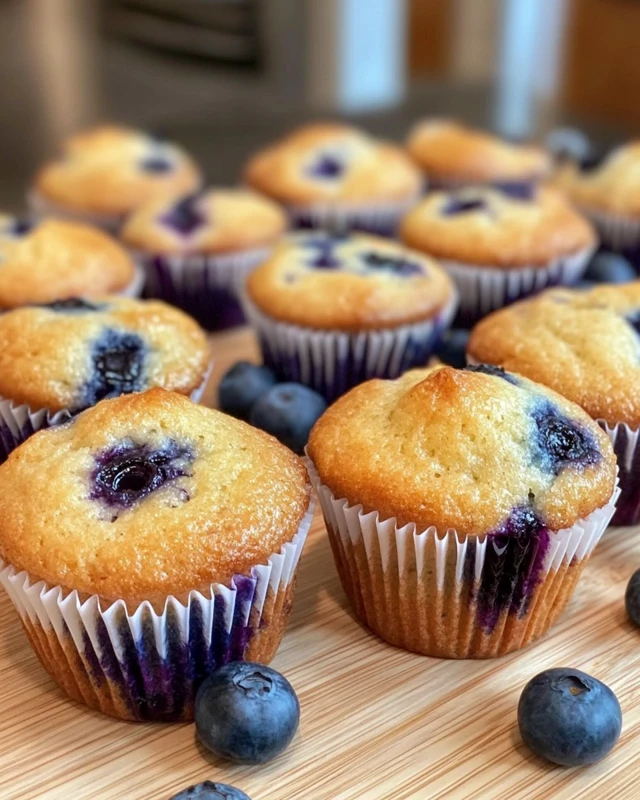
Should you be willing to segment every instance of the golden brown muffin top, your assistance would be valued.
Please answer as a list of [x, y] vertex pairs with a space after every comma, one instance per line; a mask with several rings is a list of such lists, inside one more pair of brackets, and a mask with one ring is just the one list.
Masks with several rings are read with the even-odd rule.
[[438, 119], [428, 119], [418, 123], [411, 131], [407, 140], [407, 148], [412, 157], [426, 173], [427, 177], [471, 183], [488, 183], [496, 181], [517, 181], [536, 180], [543, 177], [550, 170], [551, 162], [547, 153], [539, 147], [508, 142], [488, 133], [463, 126], [453, 121]]
[[520, 373], [553, 389], [578, 404], [594, 419], [603, 419], [611, 425], [624, 422], [635, 428], [640, 425], [640, 280], [628, 284], [599, 286], [589, 291], [562, 289], [548, 290], [534, 299], [523, 301], [489, 315], [474, 328], [468, 346], [468, 353], [475, 360], [495, 364]]
[[571, 200], [586, 211], [592, 210], [636, 217], [640, 215], [640, 140], [615, 149], [603, 160], [595, 165], [582, 167], [576, 163], [567, 160], [558, 170], [554, 178], [555, 184], [568, 194]]
[[180, 395], [157, 389], [102, 402], [65, 425], [36, 433], [0, 467], [0, 557], [20, 571], [25, 569], [35, 580], [111, 600], [160, 602], [169, 595], [183, 595], [194, 589], [206, 593], [212, 581], [228, 583], [233, 574], [248, 574], [254, 565], [263, 564], [294, 536], [310, 504], [306, 472], [299, 459], [273, 438], [225, 414], [197, 405]]
[[206, 336], [194, 320], [176, 308], [159, 301], [146, 301], [110, 296], [89, 300], [68, 300], [45, 306], [24, 307], [0, 315], [0, 396], [35, 409], [79, 411], [105, 398], [158, 386], [187, 395], [200, 386], [207, 372], [210, 354]]
[[363, 234], [338, 237], [319, 231], [291, 236], [283, 240], [268, 259], [249, 276], [247, 287], [248, 296], [261, 312], [281, 322], [312, 328], [352, 331], [386, 328], [429, 319], [455, 298], [455, 291], [450, 278], [434, 261], [390, 240]]
[[0, 309], [10, 309], [29, 304], [51, 302], [79, 296], [89, 297], [123, 290], [133, 281], [135, 274], [133, 261], [124, 248], [102, 231], [87, 225], [55, 220], [44, 220], [38, 223], [26, 221], [7, 215], [0, 215]]
[[397, 518], [398, 524], [415, 523], [420, 531], [434, 524], [441, 534], [451, 527], [464, 535], [509, 532], [534, 519], [554, 531], [571, 526], [608, 502], [615, 488], [616, 462], [608, 436], [577, 406], [545, 388], [523, 378], [488, 367], [488, 372], [439, 367], [411, 371], [395, 381], [372, 380], [355, 388], [331, 405], [312, 430], [308, 451], [321, 479], [337, 498], [346, 498], [351, 505], [362, 504], [365, 512], [378, 510], [382, 519]]
[[433, 192], [405, 216], [401, 225], [401, 238], [409, 246], [437, 258], [506, 269], [528, 266], [545, 266], [555, 259], [575, 254], [595, 246], [596, 234], [589, 222], [576, 212], [560, 192], [546, 188], [535, 188], [531, 184], [505, 191], [483, 187], [473, 187], [450, 192]]
[[418, 196], [422, 185], [422, 178], [419, 171], [400, 147], [384, 141], [376, 140], [357, 128], [335, 123], [319, 124], [303, 126], [252, 157], [245, 168], [245, 180], [252, 187], [275, 199], [288, 204], [304, 204], [328, 202], [352, 203], [366, 206], [404, 201]]
[[283, 210], [274, 202], [251, 191], [236, 189], [211, 189], [178, 198], [161, 198], [150, 201], [139, 208], [127, 219], [120, 233], [122, 240], [129, 246], [146, 252], [167, 253], [224, 253], [271, 246], [287, 229], [287, 218]]
[[46, 199], [68, 210], [111, 215], [124, 215], [153, 197], [172, 195], [194, 191], [201, 183], [200, 170], [190, 156], [177, 146], [136, 130], [114, 126], [102, 126], [74, 136], [64, 145], [62, 156], [43, 167], [35, 178], [35, 190]]

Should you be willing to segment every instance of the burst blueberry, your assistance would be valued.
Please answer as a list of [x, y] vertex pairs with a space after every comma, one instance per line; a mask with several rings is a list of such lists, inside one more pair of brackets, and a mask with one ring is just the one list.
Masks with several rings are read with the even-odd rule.
[[503, 182], [497, 182], [491, 185], [497, 190], [511, 198], [523, 202], [532, 201], [535, 197], [536, 190], [533, 181], [507, 181]]
[[583, 469], [599, 462], [601, 454], [596, 441], [591, 433], [572, 420], [566, 417], [548, 402], [541, 402], [532, 413], [535, 433], [533, 439], [533, 461], [542, 469], [557, 475], [564, 469], [568, 467]]
[[595, 763], [608, 754], [617, 742], [621, 731], [622, 717], [620, 705], [614, 693], [606, 684], [579, 670], [562, 668], [548, 670], [537, 675], [528, 683], [522, 693], [518, 708], [518, 723], [523, 742], [536, 754], [554, 763], [566, 766], [580, 766]]
[[441, 213], [445, 216], [452, 216], [479, 211], [487, 210], [487, 203], [481, 198], [467, 198], [452, 196], [441, 210]]
[[313, 426], [326, 409], [327, 403], [321, 395], [306, 386], [294, 383], [282, 383], [274, 386], [261, 396], [252, 407], [249, 420], [251, 424], [269, 433], [295, 452], [299, 454], [303, 453]]
[[195, 704], [195, 720], [197, 733], [202, 743], [216, 755], [239, 763], [258, 764], [269, 762], [286, 750], [294, 736], [299, 724], [300, 710], [298, 699], [292, 686], [281, 674], [266, 666], [247, 662], [233, 662], [212, 673], [202, 684], [197, 694]]
[[378, 271], [386, 271], [402, 277], [406, 277], [425, 274], [423, 268], [418, 264], [404, 257], [393, 256], [388, 254], [371, 251], [363, 254], [362, 259], [367, 269]]
[[156, 174], [163, 174], [169, 172], [173, 169], [173, 164], [167, 159], [161, 156], [151, 156], [144, 159], [140, 162], [140, 167], [143, 171]]
[[484, 374], [490, 376], [500, 378], [517, 387], [518, 383], [517, 378], [500, 367], [488, 364], [480, 364], [478, 365], [469, 365], [463, 368], [469, 372], [475, 372]]
[[186, 236], [193, 234], [198, 228], [206, 224], [206, 219], [198, 206], [201, 197], [201, 193], [195, 193], [182, 199], [177, 203], [159, 219], [160, 222], [180, 234]]
[[276, 383], [276, 378], [272, 370], [265, 366], [260, 366], [244, 361], [240, 361], [233, 365], [223, 376], [218, 389], [219, 406], [221, 410], [235, 417], [247, 420], [252, 407], [256, 401]]
[[318, 155], [316, 159], [306, 170], [307, 174], [316, 178], [333, 180], [341, 177], [345, 169], [345, 165], [343, 161], [336, 156], [328, 153]]
[[144, 376], [147, 348], [142, 338], [136, 334], [107, 328], [94, 344], [91, 359], [94, 374], [83, 391], [83, 403], [85, 407], [92, 405], [103, 399], [143, 390], [145, 386]]
[[248, 796], [238, 788], [225, 784], [206, 781], [195, 785], [191, 786], [175, 795], [169, 800], [251, 800]]
[[40, 306], [55, 312], [66, 313], [80, 313], [100, 311], [107, 309], [107, 304], [103, 303], [97, 303], [81, 298], [69, 298], [67, 299], [54, 301]]

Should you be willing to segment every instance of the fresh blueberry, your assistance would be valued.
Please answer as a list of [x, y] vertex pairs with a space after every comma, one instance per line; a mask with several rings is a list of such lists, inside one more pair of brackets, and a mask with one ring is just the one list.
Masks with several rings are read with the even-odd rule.
[[233, 662], [212, 673], [203, 683], [197, 694], [195, 704], [195, 720], [197, 733], [204, 745], [216, 755], [239, 763], [258, 764], [269, 762], [287, 749], [298, 727], [300, 714], [299, 703], [295, 692], [290, 684], [281, 674], [266, 666], [247, 662]]
[[206, 220], [203, 214], [198, 207], [199, 200], [201, 199], [201, 193], [198, 192], [183, 198], [179, 201], [159, 219], [161, 223], [171, 228], [178, 233], [186, 236], [190, 235], [199, 227], [205, 224]]
[[614, 253], [602, 251], [596, 254], [589, 264], [585, 273], [585, 279], [599, 283], [613, 283], [615, 284], [624, 283], [635, 280], [637, 276], [636, 271], [626, 258], [620, 255]]
[[517, 387], [518, 383], [517, 378], [500, 367], [488, 364], [479, 364], [477, 365], [470, 365], [463, 368], [467, 371], [472, 372], [476, 372], [491, 376], [500, 378]]
[[482, 210], [486, 210], [487, 206], [485, 202], [482, 198], [467, 198], [452, 196], [441, 210], [442, 215], [447, 216], [451, 216], [478, 211]]
[[531, 415], [535, 428], [535, 434], [533, 440], [533, 460], [543, 470], [558, 475], [565, 467], [583, 468], [597, 464], [602, 457], [597, 442], [592, 433], [561, 413], [548, 402], [544, 401], [538, 404]]
[[144, 374], [147, 348], [142, 338], [134, 333], [124, 332], [109, 328], [105, 330], [94, 344], [92, 353], [93, 375], [83, 391], [83, 406], [88, 407], [103, 399], [144, 390]]
[[548, 149], [557, 161], [571, 161], [580, 162], [588, 157], [592, 147], [589, 139], [583, 132], [575, 128], [565, 127], [552, 130], [548, 136], [546, 142]]
[[461, 369], [465, 367], [466, 363], [466, 350], [470, 334], [470, 331], [462, 329], [451, 329], [443, 338], [436, 351], [436, 355], [443, 363], [453, 367]]
[[307, 387], [296, 383], [282, 383], [273, 387], [260, 397], [252, 407], [249, 420], [251, 424], [273, 435], [281, 442], [298, 454], [302, 454], [307, 443], [312, 427], [328, 406], [321, 395]]
[[317, 178], [330, 180], [340, 178], [345, 169], [344, 162], [334, 155], [327, 153], [320, 154], [317, 158], [306, 170], [308, 175]]
[[106, 304], [102, 303], [98, 304], [81, 298], [68, 298], [70, 299], [59, 300], [39, 306], [55, 312], [69, 313], [74, 312], [80, 312], [78, 313], [100, 311], [106, 309]]
[[518, 724], [523, 741], [536, 754], [552, 762], [565, 766], [579, 766], [594, 763], [606, 756], [618, 740], [621, 731], [622, 719], [621, 709], [616, 696], [608, 686], [596, 679], [578, 670], [562, 668], [548, 670], [535, 676], [524, 688], [518, 705]]
[[243, 792], [235, 787], [225, 784], [207, 781], [191, 786], [170, 798], [170, 800], [250, 800], [250, 798]]
[[640, 568], [634, 572], [627, 585], [625, 596], [625, 605], [627, 613], [630, 619], [635, 625], [640, 627]]
[[424, 275], [424, 269], [417, 263], [411, 261], [404, 257], [397, 257], [382, 253], [371, 251], [363, 254], [362, 259], [368, 269], [378, 271], [386, 271], [398, 276], [405, 277], [417, 275]]
[[247, 420], [252, 407], [256, 401], [276, 383], [276, 377], [270, 369], [264, 366], [258, 366], [244, 361], [240, 361], [233, 365], [224, 375], [219, 385], [219, 406], [221, 410], [235, 417]]

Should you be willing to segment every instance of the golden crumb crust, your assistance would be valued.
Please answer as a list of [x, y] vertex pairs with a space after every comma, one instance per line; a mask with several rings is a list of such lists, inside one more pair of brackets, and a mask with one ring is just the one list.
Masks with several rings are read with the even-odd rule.
[[61, 157], [44, 166], [36, 176], [34, 186], [37, 192], [45, 199], [69, 210], [110, 215], [123, 215], [145, 202], [160, 195], [172, 195], [194, 191], [201, 183], [201, 173], [194, 161], [180, 148], [170, 143], [156, 139], [140, 131], [112, 126], [104, 126], [76, 135], [66, 143]]
[[435, 119], [427, 119], [417, 124], [411, 131], [407, 140], [407, 149], [414, 160], [431, 178], [466, 182], [480, 182], [534, 180], [541, 178], [549, 172], [551, 164], [548, 154], [539, 147], [511, 143], [488, 133], [463, 126], [452, 121]]
[[489, 315], [474, 328], [468, 346], [468, 353], [475, 360], [502, 366], [506, 369], [520, 373], [555, 390], [579, 405], [594, 419], [601, 419], [613, 426], [622, 421], [634, 428], [640, 427], [640, 340], [637, 329], [640, 318], [640, 280], [628, 284], [599, 286], [589, 291], [562, 289], [548, 290], [534, 299], [523, 301]]
[[[263, 564], [294, 536], [310, 504], [306, 472], [299, 458], [273, 438], [222, 413], [195, 404], [181, 395], [157, 389], [102, 402], [66, 425], [36, 433], [0, 467], [0, 556], [18, 570], [25, 570], [36, 580], [110, 601], [121, 598], [130, 603], [157, 602], [170, 595], [181, 595], [192, 590], [206, 592], [212, 582], [227, 583], [234, 574], [249, 573], [253, 565]], [[173, 479], [125, 508], [110, 506], [95, 491], [96, 472], [108, 454], [122, 447], [144, 447], [151, 453], [179, 447], [191, 453], [186, 473]]]
[[636, 217], [640, 216], [640, 141], [636, 141], [613, 150], [601, 164], [593, 169], [583, 170], [575, 163], [567, 162], [559, 168], [553, 178], [555, 185], [566, 193], [575, 204], [587, 211], [592, 210]]
[[333, 202], [361, 204], [366, 206], [406, 201], [419, 195], [422, 185], [422, 178], [420, 172], [401, 148], [388, 142], [376, 140], [357, 128], [335, 123], [317, 124], [302, 127], [253, 156], [246, 165], [244, 172], [245, 181], [255, 189], [283, 203], [304, 205], [321, 202]]
[[139, 300], [110, 296], [94, 300], [97, 311], [62, 311], [44, 307], [24, 307], [0, 315], [0, 395], [18, 404], [28, 404], [33, 410], [43, 408], [53, 411], [64, 409], [77, 410], [86, 406], [84, 398], [85, 388], [90, 385], [95, 373], [93, 358], [94, 349], [110, 332], [139, 335], [145, 350], [143, 376], [144, 388], [160, 387], [187, 395], [199, 387], [206, 375], [210, 359], [210, 351], [206, 335], [193, 319], [178, 309], [157, 300]]
[[249, 298], [261, 312], [281, 322], [312, 328], [353, 331], [394, 327], [431, 318], [452, 301], [456, 293], [451, 280], [435, 261], [390, 240], [364, 234], [335, 238], [321, 232], [290, 236], [281, 242], [270, 257], [248, 277], [247, 290]]
[[[251, 191], [239, 189], [211, 189], [189, 198], [157, 198], [146, 203], [135, 211], [126, 221], [120, 235], [125, 244], [138, 250], [154, 253], [200, 253], [209, 254], [233, 252], [256, 248], [270, 247], [287, 229], [287, 217], [282, 208], [274, 202]], [[177, 204], [188, 202], [190, 211], [202, 221], [186, 235], [171, 225], [172, 214], [176, 213]]]
[[[440, 259], [507, 269], [529, 266], [546, 266], [555, 259], [573, 255], [595, 246], [597, 239], [594, 229], [588, 221], [576, 212], [560, 192], [547, 188], [538, 188], [531, 199], [519, 200], [497, 190], [480, 186], [453, 192], [433, 192], [405, 216], [401, 224], [401, 238], [410, 247]], [[470, 210], [459, 213], [447, 213], [447, 209], [461, 203], [476, 204]]]
[[[479, 535], [500, 529], [514, 509], [531, 508], [550, 529], [557, 530], [571, 526], [608, 502], [615, 488], [616, 462], [608, 436], [580, 408], [549, 390], [516, 375], [517, 386], [502, 377], [446, 367], [410, 371], [396, 381], [373, 380], [356, 387], [331, 406], [313, 428], [307, 450], [321, 478], [337, 498], [346, 498], [351, 505], [362, 504], [365, 512], [377, 510], [382, 518], [396, 518], [400, 525], [413, 522], [421, 529], [434, 525], [441, 532], [454, 527], [462, 535]], [[597, 462], [580, 468], [570, 465], [555, 474], [537, 456], [535, 414], [546, 410], [560, 412], [583, 431], [596, 450]]]
[[32, 303], [45, 303], [81, 296], [89, 297], [123, 290], [133, 281], [135, 273], [133, 261], [124, 248], [108, 235], [88, 225], [51, 219], [42, 221], [23, 234], [17, 235], [13, 233], [19, 223], [14, 217], [0, 215], [0, 309], [10, 309]]

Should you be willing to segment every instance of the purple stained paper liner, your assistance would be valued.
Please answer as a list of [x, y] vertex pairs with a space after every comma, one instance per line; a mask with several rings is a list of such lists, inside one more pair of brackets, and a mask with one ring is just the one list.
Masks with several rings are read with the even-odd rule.
[[205, 594], [192, 590], [184, 602], [169, 595], [158, 613], [148, 601], [131, 610], [121, 599], [108, 605], [97, 596], [82, 598], [74, 591], [69, 593], [36, 580], [0, 560], [0, 580], [17, 609], [29, 639], [43, 665], [62, 689], [77, 701], [108, 714], [133, 721], [179, 721], [192, 719], [195, 693], [202, 680], [215, 669], [234, 660], [255, 660], [265, 663], [275, 654], [288, 618], [298, 563], [315, 510], [312, 501], [294, 537], [264, 563], [253, 567], [248, 574], [235, 575], [227, 585], [214, 583]]
[[440, 263], [455, 283], [460, 296], [460, 304], [456, 324], [466, 327], [472, 325], [491, 312], [555, 286], [570, 286], [579, 281], [585, 271], [594, 249], [590, 247], [575, 254], [557, 260], [545, 266], [533, 266], [514, 269], [495, 268], [443, 260]]
[[325, 331], [278, 322], [261, 313], [245, 294], [243, 301], [246, 314], [258, 337], [264, 363], [274, 371], [280, 381], [298, 382], [310, 387], [324, 396], [330, 403], [358, 384], [373, 378], [396, 378], [413, 367], [426, 365], [449, 326], [457, 307], [457, 296], [453, 295], [449, 303], [433, 317], [425, 321], [383, 330], [365, 331], [355, 334], [329, 330]]
[[465, 537], [452, 529], [440, 532], [433, 526], [420, 531], [414, 523], [398, 527], [395, 519], [382, 519], [377, 511], [365, 513], [361, 505], [350, 505], [346, 499], [337, 499], [321, 480], [312, 462], [307, 458], [307, 467], [321, 506], [342, 586], [358, 618], [371, 630], [391, 644], [429, 656], [449, 658], [483, 658], [499, 656], [528, 645], [547, 631], [569, 600], [585, 563], [611, 520], [619, 492], [617, 484], [609, 503], [570, 528], [558, 531], [543, 528], [535, 535], [500, 533]]
[[[7, 460], [11, 452], [37, 431], [65, 423], [73, 417], [72, 412], [66, 409], [56, 412], [45, 409], [34, 410], [25, 404], [16, 404], [11, 400], [0, 397], [0, 464]], [[196, 402], [200, 402], [213, 368], [213, 361], [211, 361], [201, 383], [190, 395], [190, 399]]]
[[615, 526], [628, 526], [638, 524], [640, 520], [640, 449], [638, 445], [640, 429], [634, 429], [624, 423], [619, 423], [614, 426], [610, 426], [603, 420], [597, 420], [609, 437], [618, 461], [619, 481], [621, 492], [611, 524]]
[[208, 330], [221, 330], [241, 325], [246, 322], [239, 299], [248, 275], [268, 257], [272, 248], [265, 247], [239, 252], [215, 255], [194, 254], [190, 255], [168, 255], [133, 252], [134, 257], [146, 274], [145, 297], [161, 299], [186, 311]]

